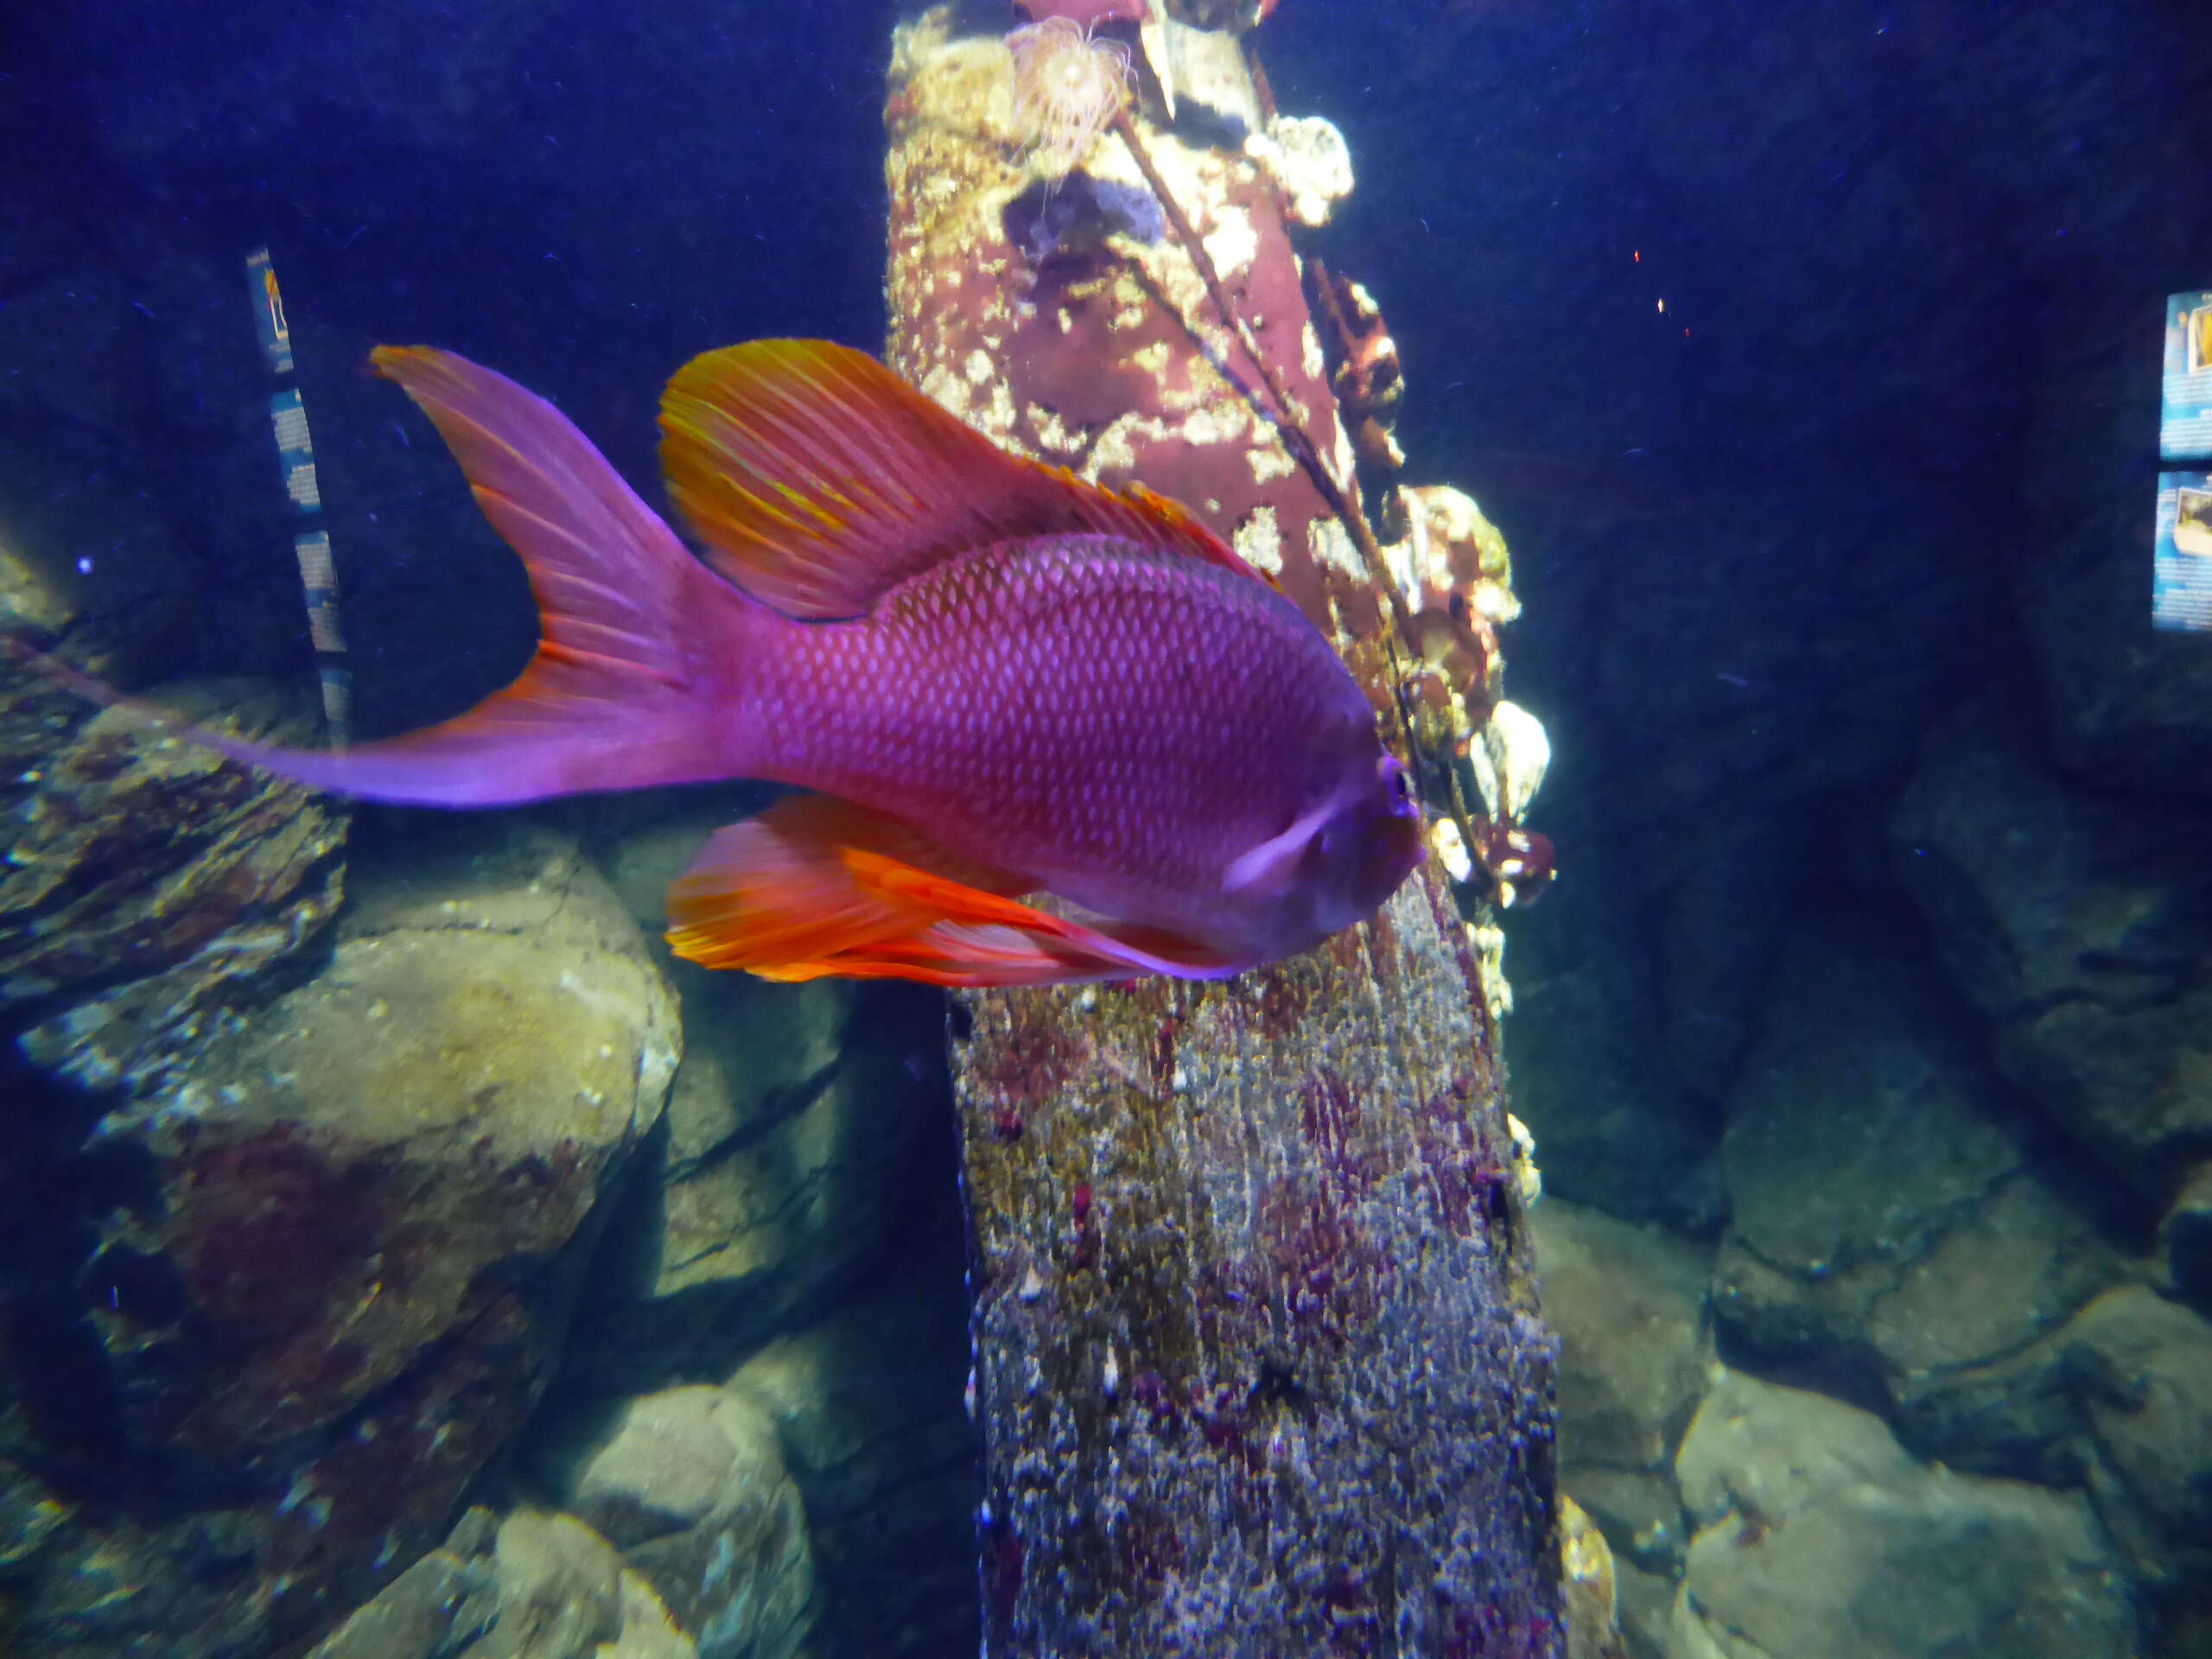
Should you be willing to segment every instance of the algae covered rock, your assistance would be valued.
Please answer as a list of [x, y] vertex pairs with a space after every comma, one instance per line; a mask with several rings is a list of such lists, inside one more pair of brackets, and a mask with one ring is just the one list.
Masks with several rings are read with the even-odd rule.
[[611, 1172], [658, 1115], [679, 1051], [672, 1002], [626, 916], [565, 841], [529, 834], [507, 842], [490, 838], [366, 887], [344, 925], [328, 969], [215, 1046], [168, 1099], [110, 1119], [108, 1134], [143, 1146], [156, 1161], [165, 1203], [116, 1219], [93, 1268], [126, 1287], [168, 1273], [185, 1307], [149, 1325], [137, 1300], [116, 1308], [110, 1346], [137, 1370], [159, 1353], [171, 1378], [219, 1361], [204, 1398], [165, 1387], [134, 1391], [146, 1435], [183, 1440], [198, 1456], [254, 1459], [288, 1436], [323, 1425], [396, 1379], [430, 1347], [499, 1301], [495, 1267], [550, 1255], [578, 1231]]
[[2022, 1483], [1961, 1475], [1912, 1459], [1878, 1418], [1830, 1398], [1731, 1374], [1709, 1394], [1683, 1443], [1677, 1466], [1685, 1500], [1698, 1524], [1675, 1607], [1668, 1659], [1904, 1659], [1968, 1652], [1986, 1659], [2125, 1659], [2135, 1652], [2136, 1623], [2116, 1558], [2084, 1498]]
[[[203, 1503], [79, 1515], [41, 1557], [42, 1576], [24, 1597], [33, 1634], [48, 1638], [68, 1619], [94, 1567], [118, 1584], [99, 1609], [118, 1641], [144, 1623], [181, 1655], [202, 1652], [242, 1618], [276, 1641], [363, 1599], [436, 1537], [454, 1498], [530, 1412], [548, 1375], [608, 1190], [659, 1113], [680, 1049], [672, 1001], [626, 913], [563, 837], [474, 823], [435, 850], [369, 866], [326, 969], [212, 1043], [177, 1083], [103, 1122], [98, 1156], [132, 1176], [112, 1208], [89, 1221], [94, 1247], [75, 1284], [92, 1351], [33, 1357], [91, 1369], [109, 1415], [67, 1449], [124, 1491], [162, 1490], [161, 1470], [191, 1469]], [[189, 1541], [213, 1526], [225, 1570], [211, 1580]]]
[[[3, 812], [7, 858], [0, 867], [0, 1013], [28, 1023], [20, 1048], [34, 1065], [81, 1085], [142, 1096], [168, 1081], [242, 1010], [264, 1002], [333, 919], [342, 892], [345, 804], [164, 734], [127, 709], [108, 709], [74, 724], [64, 709], [48, 735], [68, 734], [19, 774]], [[242, 683], [218, 682], [165, 689], [164, 700], [183, 715], [253, 737], [298, 741], [307, 734], [277, 694]]]

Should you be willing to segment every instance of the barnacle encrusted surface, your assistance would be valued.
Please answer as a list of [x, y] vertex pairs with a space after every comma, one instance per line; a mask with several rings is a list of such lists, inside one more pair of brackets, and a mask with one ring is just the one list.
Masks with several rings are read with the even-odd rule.
[[[1013, 54], [1000, 38], [954, 36], [950, 12], [940, 7], [899, 31], [889, 99], [891, 363], [900, 373], [1001, 444], [1116, 486], [1138, 480], [1189, 505], [1262, 569], [1274, 574], [1317, 620], [1335, 626], [1325, 572], [1353, 577], [1338, 601], [1365, 583], [1348, 537], [1244, 393], [1260, 383], [1236, 335], [1216, 312], [1192, 262], [1154, 215], [1134, 226], [1109, 204], [1151, 194], [1133, 158], [1111, 135], [1094, 144], [1055, 194], [1103, 203], [1090, 238], [1036, 235], [1047, 196], [1026, 159], [1029, 135], [1017, 117]], [[1243, 150], [1204, 148], [1146, 124], [1142, 139], [1288, 393], [1292, 410], [1340, 478], [1351, 469], [1273, 175]], [[1372, 604], [1356, 601], [1348, 623], [1363, 622]]]
[[[1551, 1360], [1521, 1241], [1528, 1168], [1503, 1111], [1492, 992], [1451, 893], [1424, 871], [1372, 919], [1301, 957], [1217, 985], [1166, 981], [958, 997], [954, 1065], [976, 1254], [974, 1406], [984, 1440], [982, 1569], [986, 1653], [1560, 1653], [1562, 1636], [1548, 1395]], [[1118, 137], [1099, 141], [1048, 197], [1023, 157], [1004, 42], [957, 36], [942, 8], [900, 30], [890, 84], [890, 359], [903, 374], [1001, 443], [1114, 485], [1139, 481], [1187, 504], [1329, 630], [1382, 711], [1395, 701], [1382, 582], [1246, 395], [1259, 378]], [[1347, 484], [1352, 469], [1266, 143], [1210, 148], [1139, 121], [1142, 142], [1326, 464]], [[1472, 523], [1446, 526], [1418, 567], [1448, 590], [1506, 588]]]

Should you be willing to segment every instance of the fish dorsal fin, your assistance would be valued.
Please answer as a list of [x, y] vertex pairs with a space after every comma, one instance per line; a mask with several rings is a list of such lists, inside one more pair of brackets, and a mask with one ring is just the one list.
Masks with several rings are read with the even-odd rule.
[[1068, 533], [1107, 534], [1191, 556], [1261, 582], [1266, 580], [1183, 507], [1139, 486], [1121, 493], [1084, 481], [1067, 470], [1010, 455], [861, 351], [820, 340], [764, 339], [697, 356], [674, 376], [662, 399], [660, 455], [671, 497], [716, 569], [762, 601], [791, 616], [821, 620], [861, 615], [892, 586], [958, 552], [993, 543]]

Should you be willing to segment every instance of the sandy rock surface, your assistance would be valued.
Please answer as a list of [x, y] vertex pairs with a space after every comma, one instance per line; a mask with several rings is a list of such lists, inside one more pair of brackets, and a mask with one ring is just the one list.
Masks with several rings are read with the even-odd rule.
[[815, 1592], [811, 1545], [804, 1501], [786, 1472], [774, 1425], [756, 1404], [724, 1389], [693, 1384], [641, 1396], [625, 1402], [595, 1440], [575, 1446], [555, 1483], [565, 1503], [616, 1547], [625, 1564], [652, 1584], [697, 1643], [701, 1659], [787, 1659], [800, 1649], [812, 1622]]
[[1925, 1454], [1975, 1467], [2064, 1477], [2055, 1446], [2074, 1424], [2054, 1373], [2056, 1354], [2034, 1344], [2127, 1269], [2037, 1117], [1991, 1070], [1948, 988], [1883, 927], [1839, 918], [1805, 931], [1785, 954], [1770, 989], [1766, 1030], [1731, 1099], [1722, 1157], [1733, 1214], [1716, 1262], [1715, 1309], [1726, 1333], [1767, 1364], [1808, 1368], [1841, 1389], [1891, 1402], [1904, 1436]]
[[1711, 1251], [1658, 1228], [1624, 1222], [1599, 1211], [1548, 1198], [1530, 1211], [1547, 1320], [1559, 1335], [1561, 1484], [1601, 1524], [1618, 1556], [1646, 1567], [1673, 1567], [1686, 1541], [1673, 1474], [1674, 1453], [1707, 1384], [1713, 1351], [1706, 1295], [1711, 1274]]
[[2113, 1554], [2083, 1497], [2021, 1483], [1960, 1475], [1914, 1460], [1876, 1417], [1829, 1398], [1731, 1374], [1709, 1394], [1683, 1443], [1676, 1469], [1697, 1528], [1675, 1608], [1667, 1659], [1902, 1659], [1968, 1652], [1991, 1659], [2126, 1659], [2135, 1652], [2135, 1618]]

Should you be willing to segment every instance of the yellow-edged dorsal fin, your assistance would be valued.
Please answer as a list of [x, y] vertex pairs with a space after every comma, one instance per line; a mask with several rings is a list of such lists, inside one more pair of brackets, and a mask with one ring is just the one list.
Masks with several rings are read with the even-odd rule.
[[1264, 582], [1230, 546], [1179, 505], [1139, 486], [1120, 493], [1005, 452], [863, 353], [820, 340], [762, 340], [707, 353], [679, 370], [663, 396], [661, 460], [673, 502], [720, 572], [765, 603], [792, 617], [824, 620], [864, 614], [887, 589], [949, 556], [982, 545], [1047, 535], [1102, 533], [1180, 553]]

